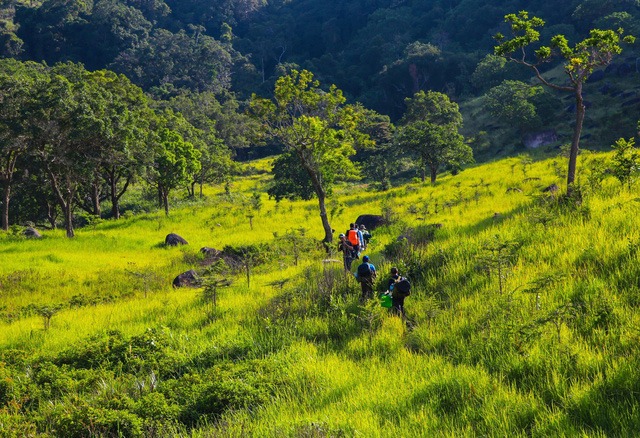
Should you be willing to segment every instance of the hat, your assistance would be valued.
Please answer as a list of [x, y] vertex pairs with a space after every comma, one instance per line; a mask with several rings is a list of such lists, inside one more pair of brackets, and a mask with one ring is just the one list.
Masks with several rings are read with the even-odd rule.
[[366, 255], [362, 258], [363, 262], [368, 262], [370, 260], [369, 256]]
[[360, 229], [366, 229], [365, 225], [363, 224], [361, 224], [360, 227]]
[[339, 238], [345, 237], [345, 234], [341, 234], [343, 233], [339, 234]]

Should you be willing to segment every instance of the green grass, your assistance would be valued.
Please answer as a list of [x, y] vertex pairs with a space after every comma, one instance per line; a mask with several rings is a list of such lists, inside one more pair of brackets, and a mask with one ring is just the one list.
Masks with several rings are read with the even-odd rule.
[[[260, 212], [249, 209], [251, 193], [265, 189], [268, 159], [250, 164], [257, 170], [233, 183], [229, 195], [219, 188], [207, 188], [205, 200], [186, 202], [175, 199], [171, 214], [144, 213], [78, 230], [76, 239], [65, 239], [63, 231], [45, 231], [43, 240], [27, 240], [8, 234], [0, 235], [0, 428], [8, 436], [297, 436], [630, 436], [640, 429], [637, 414], [640, 376], [637, 353], [640, 297], [638, 251], [640, 235], [635, 222], [640, 206], [636, 196], [609, 176], [599, 184], [588, 178], [588, 163], [608, 156], [584, 153], [580, 159], [580, 180], [585, 193], [582, 205], [565, 205], [542, 191], [553, 183], [563, 186], [564, 159], [535, 156], [531, 165], [520, 156], [477, 166], [456, 175], [442, 174], [435, 186], [412, 182], [379, 194], [360, 184], [339, 186], [329, 204], [331, 223], [339, 232], [360, 214], [384, 212], [396, 221], [375, 231], [369, 252], [380, 273], [379, 290], [392, 264], [413, 279], [414, 290], [406, 302], [409, 322], [390, 315], [375, 303], [359, 304], [359, 284], [343, 273], [339, 257], [312, 250], [294, 267], [291, 244], [282, 246], [275, 237], [303, 227], [309, 240], [319, 240], [323, 235], [315, 201], [277, 203], [263, 195]], [[224, 271], [233, 284], [218, 290], [215, 309], [202, 289], [172, 289], [170, 280], [189, 268], [201, 269], [199, 248], [266, 243], [272, 252], [267, 263], [252, 268], [250, 288], [243, 271]], [[170, 231], [182, 235], [190, 244], [177, 249], [160, 245]], [[46, 309], [59, 305], [45, 330]], [[395, 239], [402, 234], [410, 237], [408, 247]]]

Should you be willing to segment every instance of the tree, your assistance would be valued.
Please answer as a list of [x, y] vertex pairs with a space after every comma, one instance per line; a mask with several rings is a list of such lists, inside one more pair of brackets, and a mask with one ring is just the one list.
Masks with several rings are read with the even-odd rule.
[[325, 201], [332, 182], [338, 177], [345, 178], [357, 175], [355, 166], [349, 158], [355, 153], [353, 144], [364, 141], [365, 135], [356, 129], [361, 116], [356, 107], [344, 104], [346, 100], [341, 91], [333, 84], [327, 92], [321, 91], [319, 82], [313, 79], [313, 74], [306, 70], [300, 71], [294, 70], [278, 79], [275, 86], [274, 101], [253, 95], [250, 104], [253, 112], [263, 123], [268, 136], [281, 142], [287, 151], [296, 156], [301, 167], [307, 172], [318, 200], [320, 215], [325, 234], [323, 241], [327, 244], [333, 241], [333, 232], [327, 214]]
[[106, 107], [101, 127], [100, 138], [96, 139], [100, 146], [101, 154], [99, 158], [98, 171], [107, 188], [108, 196], [111, 202], [111, 214], [114, 219], [120, 219], [120, 200], [136, 177], [141, 174], [149, 155], [145, 137], [148, 129], [152, 113], [148, 106], [147, 99], [140, 88], [134, 85], [123, 75], [119, 75], [105, 70], [90, 73], [91, 78], [109, 93], [110, 101]]
[[14, 175], [16, 171], [18, 160], [27, 153], [28, 147], [27, 125], [28, 121], [25, 116], [24, 109], [34, 97], [33, 89], [39, 87], [38, 83], [46, 80], [43, 74], [44, 66], [33, 63], [23, 63], [10, 59], [0, 61], [0, 185], [2, 189], [2, 215], [1, 226], [6, 232], [9, 228], [9, 209]]
[[30, 151], [42, 166], [57, 202], [64, 215], [66, 233], [67, 237], [74, 237], [73, 215], [79, 188], [90, 180], [95, 162], [93, 157], [96, 152], [85, 138], [86, 133], [100, 121], [93, 102], [96, 98], [90, 82], [84, 80], [85, 70], [78, 64], [68, 63], [58, 65], [50, 70], [48, 83], [35, 90], [37, 98], [30, 107], [26, 109], [30, 121], [29, 128]]
[[445, 165], [457, 167], [473, 161], [472, 149], [464, 143], [464, 138], [458, 131], [462, 124], [462, 117], [456, 103], [450, 101], [446, 94], [430, 91], [420, 91], [411, 98], [406, 98], [407, 110], [400, 122], [401, 126], [396, 139], [397, 144], [419, 157], [422, 182], [426, 180], [426, 168], [430, 170], [430, 181], [434, 185], [440, 166]]
[[632, 137], [628, 141], [620, 137], [612, 147], [615, 151], [611, 161], [611, 170], [614, 176], [619, 180], [622, 185], [627, 185], [628, 189], [630, 190], [635, 178], [634, 178], [640, 168], [640, 151], [635, 146], [635, 141]]
[[520, 81], [505, 80], [499, 85], [490, 89], [485, 96], [487, 104], [487, 108], [495, 118], [505, 123], [509, 126], [517, 127], [520, 132], [524, 131], [528, 128], [534, 128], [540, 125], [541, 121], [535, 103], [536, 97], [545, 92], [541, 86], [532, 86]]
[[201, 171], [193, 175], [190, 191], [193, 196], [195, 184], [200, 184], [200, 197], [204, 183], [220, 183], [226, 181], [234, 171], [235, 165], [231, 158], [231, 149], [245, 146], [251, 133], [257, 130], [258, 124], [252, 117], [236, 113], [238, 105], [233, 94], [222, 104], [212, 92], [185, 92], [166, 101], [157, 102], [156, 105], [178, 112], [196, 129], [181, 133], [187, 140], [192, 142], [201, 152]]
[[[495, 48], [496, 55], [504, 56], [509, 60], [525, 66], [531, 69], [542, 84], [553, 89], [573, 93], [575, 99], [576, 113], [576, 119], [569, 156], [567, 179], [567, 194], [572, 193], [575, 176], [579, 143], [585, 115], [585, 107], [583, 99], [583, 85], [596, 68], [609, 65], [615, 55], [620, 54], [622, 50], [621, 42], [632, 43], [636, 40], [631, 36], [626, 36], [621, 39], [623, 32], [622, 28], [617, 31], [594, 29], [590, 30], [589, 36], [572, 48], [564, 35], [556, 35], [552, 37], [550, 46], [542, 46], [535, 51], [536, 61], [530, 61], [527, 56], [527, 48], [531, 45], [538, 42], [540, 38], [540, 32], [536, 29], [544, 26], [545, 22], [541, 19], [536, 17], [529, 18], [528, 12], [522, 11], [517, 14], [509, 14], [505, 16], [505, 21], [509, 23], [513, 37], [507, 41], [502, 34], [498, 33], [495, 37], [499, 44]], [[569, 80], [569, 85], [557, 84], [545, 78], [540, 70], [540, 66], [552, 60], [555, 56], [563, 58], [564, 71]]]
[[201, 154], [192, 143], [185, 141], [182, 135], [174, 129], [170, 129], [171, 124], [180, 123], [188, 123], [168, 110], [158, 115], [157, 132], [151, 134], [155, 150], [154, 161], [148, 171], [148, 180], [156, 186], [159, 203], [164, 207], [165, 215], [169, 215], [169, 207], [168, 200], [170, 192], [181, 185], [189, 184], [192, 175], [200, 171], [201, 165], [199, 161]]
[[312, 199], [315, 193], [311, 178], [306, 170], [301, 166], [298, 158], [293, 152], [287, 151], [278, 156], [274, 161], [272, 166], [273, 182], [267, 191], [270, 198], [274, 198], [278, 202], [284, 199], [297, 200], [295, 199], [308, 200]]

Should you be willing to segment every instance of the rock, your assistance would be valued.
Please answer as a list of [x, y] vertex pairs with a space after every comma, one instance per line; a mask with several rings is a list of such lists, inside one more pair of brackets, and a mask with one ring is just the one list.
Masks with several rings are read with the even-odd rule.
[[543, 192], [546, 192], [554, 194], [558, 192], [559, 190], [559, 186], [554, 183], [544, 189], [543, 188]]
[[208, 247], [204, 247], [199, 250], [205, 256], [204, 260], [199, 264], [202, 266], [209, 266], [216, 262], [222, 258], [223, 258], [223, 252], [219, 250], [212, 248]]
[[200, 287], [200, 280], [195, 270], [189, 270], [177, 276], [173, 281], [173, 288], [184, 287]]
[[386, 222], [383, 216], [379, 215], [365, 214], [366, 215], [361, 215], [356, 219], [355, 223], [359, 225], [364, 225], [367, 230], [372, 230], [376, 228], [386, 224]]
[[201, 253], [205, 255], [206, 258], [218, 258], [222, 255], [222, 251], [213, 248], [207, 247], [202, 247], [200, 250]]
[[42, 238], [42, 236], [35, 228], [31, 227], [27, 227], [23, 232], [24, 235], [28, 238], [38, 239]]
[[166, 236], [165, 241], [165, 245], [172, 246], [185, 245], [189, 244], [188, 243], [185, 239], [178, 235], [174, 233], [171, 233]]

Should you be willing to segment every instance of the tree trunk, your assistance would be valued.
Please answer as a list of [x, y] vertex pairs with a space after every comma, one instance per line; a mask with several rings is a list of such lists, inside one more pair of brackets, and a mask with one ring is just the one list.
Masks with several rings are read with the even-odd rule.
[[430, 181], [433, 186], [436, 182], [437, 174], [438, 167], [436, 166], [430, 166]]
[[65, 217], [65, 226], [67, 237], [70, 238], [74, 237], [73, 220], [73, 211], [74, 201], [77, 190], [76, 186], [70, 180], [70, 176], [66, 174], [66, 184], [61, 184], [56, 176], [48, 165], [46, 165], [47, 172], [50, 178], [51, 186], [57, 202], [61, 208]]
[[75, 236], [73, 224], [73, 202], [66, 201], [62, 206], [65, 217], [65, 223], [66, 235], [68, 238], [72, 238]]
[[582, 84], [580, 82], [576, 84], [575, 92], [576, 108], [576, 123], [574, 129], [573, 137], [570, 151], [569, 160], [567, 180], [567, 194], [570, 195], [573, 191], [573, 186], [575, 179], [577, 159], [579, 148], [579, 144], [585, 113], [585, 108], [582, 93]]
[[9, 227], [9, 207], [11, 187], [11, 181], [6, 181], [4, 185], [3, 198], [2, 226], [3, 231], [8, 231]]
[[164, 208], [166, 217], [167, 216], [169, 216], [169, 207], [168, 200], [169, 192], [164, 190], [162, 190], [162, 201]]
[[119, 201], [117, 194], [117, 190], [115, 178], [115, 174], [110, 172], [109, 175], [110, 191], [112, 207], [111, 209], [112, 217], [116, 220], [120, 218]]
[[6, 161], [6, 168], [3, 174], [3, 183], [4, 188], [3, 195], [2, 229], [7, 232], [9, 228], [9, 206], [11, 194], [12, 181], [18, 156], [17, 152], [9, 152], [9, 155]]
[[318, 202], [322, 224], [325, 232], [325, 236], [323, 241], [326, 245], [330, 244], [333, 240], [333, 231], [329, 222], [325, 204], [326, 198], [326, 193], [323, 186], [321, 181], [319, 175], [313, 172], [306, 166], [305, 166], [311, 178], [316, 194], [318, 198]]
[[323, 194], [318, 193], [318, 200], [321, 220], [325, 232], [325, 236], [323, 240], [326, 244], [330, 244], [333, 240], [333, 231], [330, 225], [327, 214], [325, 202], [326, 197], [323, 191]]
[[57, 228], [56, 223], [57, 214], [56, 209], [56, 205], [51, 203], [47, 201], [47, 219], [49, 222], [51, 226], [51, 228], [55, 230]]
[[101, 217], [101, 213], [100, 190], [100, 185], [97, 181], [92, 184], [91, 188], [92, 214], [98, 217]]
[[311, 179], [312, 184], [317, 195], [321, 219], [325, 235], [323, 242], [328, 252], [329, 250], [329, 245], [333, 240], [333, 231], [329, 222], [325, 203], [326, 197], [326, 193], [322, 184], [321, 175], [313, 169], [305, 159], [301, 151], [296, 150], [296, 153], [300, 159], [302, 166], [304, 167]]
[[424, 183], [426, 180], [426, 165], [422, 165], [421, 168], [421, 181]]

